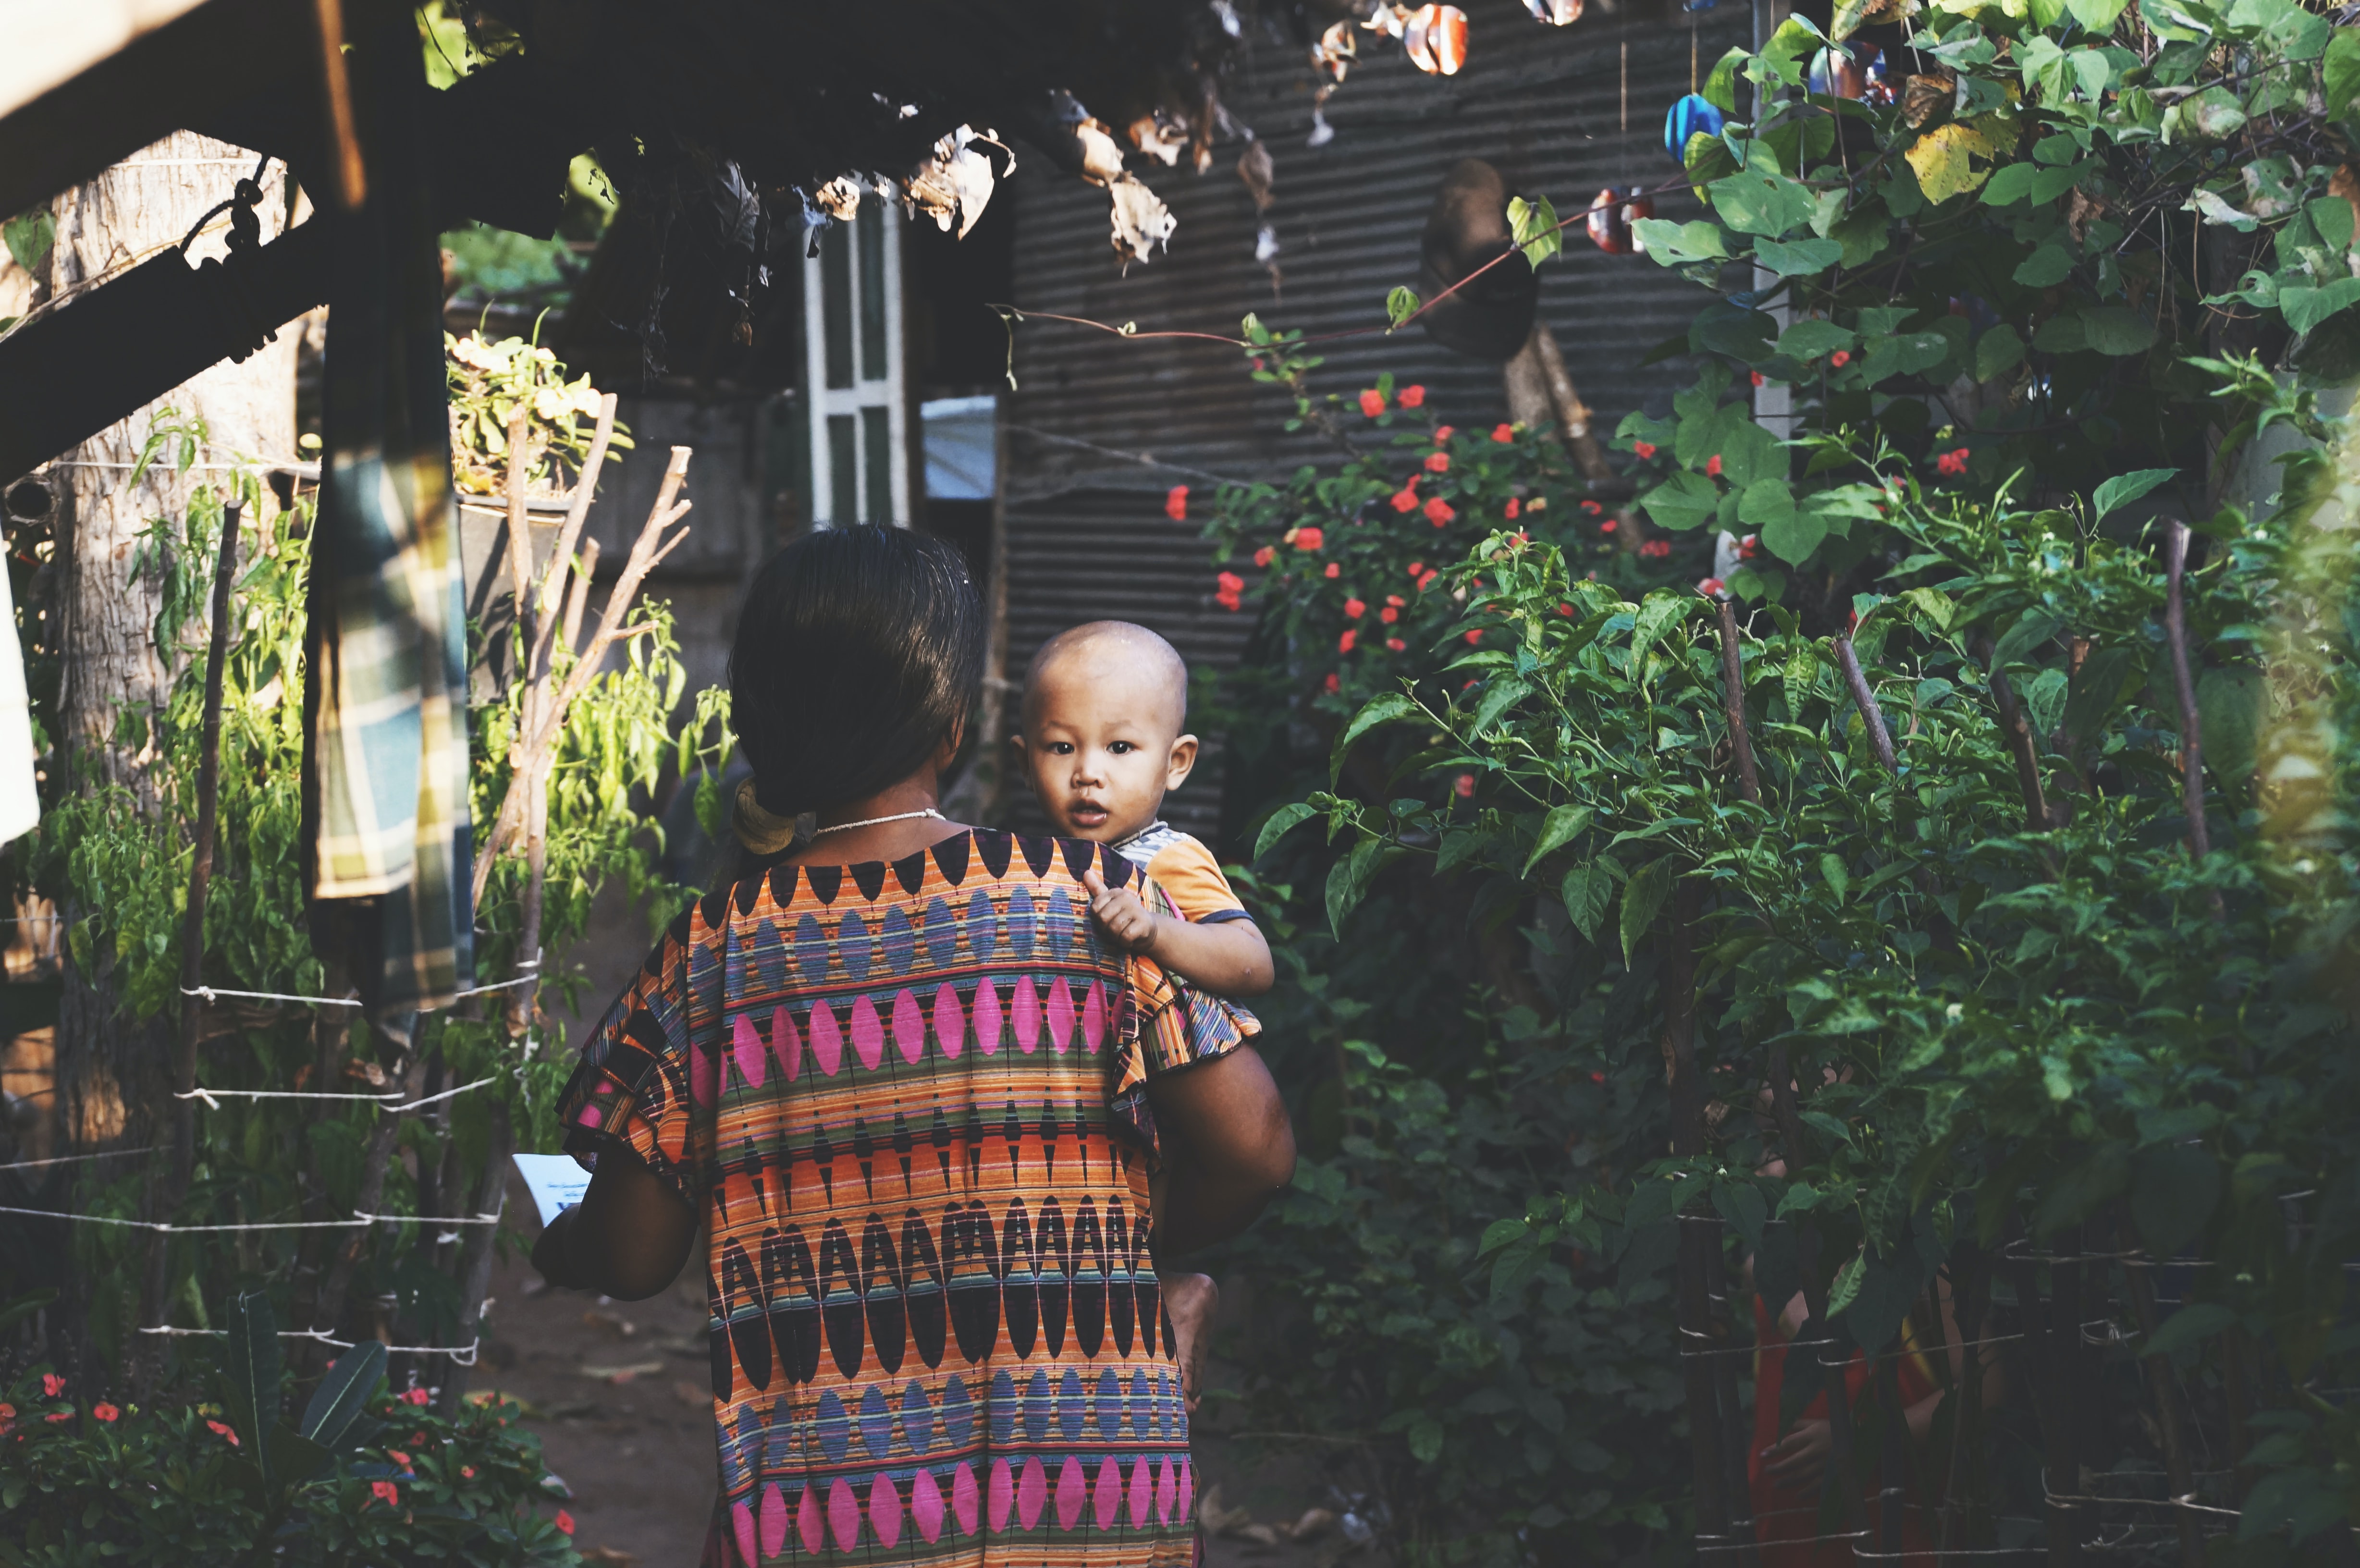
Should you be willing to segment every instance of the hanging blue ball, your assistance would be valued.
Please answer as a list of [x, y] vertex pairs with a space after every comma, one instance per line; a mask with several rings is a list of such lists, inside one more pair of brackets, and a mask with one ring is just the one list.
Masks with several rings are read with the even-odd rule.
[[1664, 138], [1666, 150], [1676, 161], [1685, 164], [1685, 150], [1691, 136], [1699, 133], [1717, 137], [1723, 130], [1724, 117], [1721, 110], [1701, 95], [1689, 93], [1672, 104], [1666, 117]]

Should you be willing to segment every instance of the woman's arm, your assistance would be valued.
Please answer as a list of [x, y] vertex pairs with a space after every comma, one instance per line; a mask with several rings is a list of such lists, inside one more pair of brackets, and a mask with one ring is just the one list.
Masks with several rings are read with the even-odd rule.
[[1154, 1215], [1159, 1264], [1242, 1232], [1293, 1179], [1296, 1150], [1288, 1116], [1265, 1064], [1252, 1047], [1241, 1045], [1220, 1057], [1150, 1080], [1148, 1091], [1169, 1174], [1164, 1208]]
[[695, 1216], [679, 1196], [627, 1148], [611, 1144], [602, 1150], [582, 1203], [565, 1212], [543, 1230], [532, 1251], [531, 1263], [554, 1287], [593, 1290], [618, 1300], [636, 1301], [651, 1298], [671, 1285], [684, 1266], [697, 1232]]

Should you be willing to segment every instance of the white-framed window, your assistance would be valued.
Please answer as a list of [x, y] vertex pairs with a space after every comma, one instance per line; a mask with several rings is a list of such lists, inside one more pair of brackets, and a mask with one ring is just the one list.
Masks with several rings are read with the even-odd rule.
[[908, 525], [912, 517], [904, 372], [901, 216], [890, 203], [869, 193], [853, 222], [828, 224], [803, 265], [811, 465], [811, 519], [816, 527], [860, 522]]

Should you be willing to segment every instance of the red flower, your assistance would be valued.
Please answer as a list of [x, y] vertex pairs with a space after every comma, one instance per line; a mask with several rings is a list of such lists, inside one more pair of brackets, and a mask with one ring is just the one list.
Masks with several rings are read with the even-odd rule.
[[1639, 553], [1644, 558], [1658, 559], [1667, 556], [1671, 551], [1670, 541], [1660, 539], [1649, 539], [1640, 546]]
[[1585, 514], [1596, 516], [1602, 512], [1602, 508], [1600, 504], [1593, 500], [1584, 499], [1579, 504], [1579, 507]]
[[1413, 561], [1407, 568], [1408, 575], [1414, 580], [1423, 576], [1426, 571], [1425, 563], [1421, 561]]
[[66, 1388], [66, 1379], [57, 1374], [44, 1374], [42, 1381], [43, 1390], [46, 1397], [53, 1399], [61, 1397]]
[[462, 1479], [473, 1479], [476, 1473], [473, 1466], [463, 1465], [461, 1471]]
[[1390, 496], [1391, 504], [1397, 512], [1406, 514], [1415, 509], [1419, 503], [1414, 489], [1405, 487]]
[[1758, 388], [1765, 385], [1765, 377], [1759, 370], [1750, 372], [1752, 387]]
[[1385, 647], [1392, 651], [1398, 653], [1405, 650], [1406, 643], [1398, 637], [1388, 637], [1385, 643]]
[[1348, 618], [1358, 619], [1365, 613], [1367, 606], [1363, 601], [1356, 597], [1349, 597], [1345, 603], [1343, 608]]
[[0, 1402], [0, 1423], [4, 1423], [14, 1420], [17, 1412], [12, 1403]]
[[1456, 794], [1462, 799], [1471, 798], [1475, 789], [1475, 779], [1471, 773], [1462, 773], [1455, 779], [1453, 788]]
[[409, 1454], [400, 1451], [388, 1448], [386, 1452], [389, 1461], [398, 1465], [408, 1468], [412, 1463]]
[[46, 1418], [47, 1421], [53, 1423], [60, 1423], [71, 1420], [73, 1412], [70, 1410], [50, 1413]]
[[1464, 635], [1464, 640], [1470, 645], [1480, 645], [1483, 635], [1482, 630], [1479, 628], [1467, 631]]
[[1760, 548], [1757, 535], [1748, 534], [1740, 540], [1739, 549], [1740, 559], [1752, 559], [1758, 555]]
[[1491, 439], [1495, 442], [1505, 444], [1513, 442], [1514, 435], [1513, 426], [1502, 422], [1492, 430]]
[[1330, 561], [1325, 568], [1323, 574], [1326, 579], [1332, 580], [1337, 579], [1340, 574], [1340, 567], [1339, 563]]
[[1643, 441], [1634, 441], [1632, 450], [1636, 456], [1643, 460], [1652, 460], [1656, 454], [1658, 448], [1655, 443]]
[[1217, 582], [1221, 590], [1234, 593], [1241, 591], [1246, 584], [1243, 578], [1227, 571], [1218, 573]]
[[1700, 594], [1710, 597], [1718, 597], [1726, 591], [1724, 583], [1718, 577], [1708, 576], [1699, 580], [1697, 585], [1697, 590]]
[[1265, 545], [1255, 551], [1252, 558], [1254, 564], [1262, 568], [1268, 568], [1274, 558], [1276, 547]]
[[233, 1446], [239, 1446], [239, 1440], [235, 1431], [227, 1425], [218, 1421], [208, 1419], [205, 1423], [207, 1427], [224, 1438]]
[[1944, 475], [1956, 476], [1965, 474], [1970, 454], [1968, 449], [1961, 448], [1939, 455], [1937, 460], [1938, 472]]
[[1829, 355], [1829, 364], [1833, 368], [1841, 369], [1849, 363], [1851, 355], [1849, 351], [1839, 350]]
[[399, 1506], [399, 1493], [398, 1486], [390, 1480], [379, 1480], [372, 1483], [371, 1489], [373, 1498], [384, 1501], [389, 1506], [396, 1507]]
[[1399, 608], [1389, 604], [1380, 611], [1380, 621], [1386, 625], [1395, 624], [1399, 617]]
[[93, 1418], [103, 1422], [112, 1422], [117, 1420], [120, 1414], [119, 1409], [111, 1403], [102, 1402], [93, 1407], [91, 1413]]
[[1357, 638], [1357, 630], [1348, 629], [1341, 634], [1338, 644], [1339, 653], [1349, 653], [1354, 650]]
[[1720, 477], [1722, 473], [1722, 458], [1717, 453], [1709, 457], [1704, 470], [1709, 476]]
[[1450, 466], [1450, 458], [1447, 452], [1437, 450], [1429, 453], [1424, 461], [1424, 468], [1429, 472], [1438, 474], [1447, 472]]
[[400, 1402], [415, 1406], [423, 1406], [430, 1402], [431, 1395], [425, 1388], [414, 1388], [405, 1392], [399, 1397]]
[[1293, 541], [1295, 548], [1301, 551], [1308, 552], [1319, 550], [1324, 544], [1324, 532], [1319, 527], [1303, 527], [1295, 531]]
[[1512, 496], [1507, 502], [1504, 508], [1504, 517], [1509, 520], [1514, 520], [1521, 515], [1522, 507], [1520, 500]]
[[[410, 1443], [414, 1446], [421, 1446], [427, 1442], [425, 1434], [421, 1432], [414, 1432], [410, 1440]], [[501, 1424], [505, 1424], [504, 1420]]]
[[1416, 585], [1420, 592], [1426, 591], [1438, 577], [1438, 572], [1427, 571], [1419, 580]]
[[1601, 532], [1611, 534], [1616, 531], [1618, 528], [1618, 520], [1610, 517], [1600, 524]]
[[1325, 678], [1324, 686], [1325, 691], [1329, 694], [1335, 694], [1339, 691], [1340, 683], [1339, 676], [1335, 672], [1330, 671]]
[[1393, 606], [1401, 606], [1407, 603], [1406, 599], [1398, 594], [1389, 594], [1386, 598], [1387, 604]]
[[1398, 396], [1399, 405], [1405, 408], [1417, 408], [1423, 405], [1426, 396], [1426, 390], [1422, 385], [1414, 385], [1401, 390]]
[[1433, 439], [1438, 443], [1448, 441], [1455, 433], [1455, 428], [1447, 424], [1437, 427], [1433, 434]]
[[1174, 486], [1168, 491], [1164, 509], [1168, 517], [1175, 521], [1185, 521], [1187, 514], [1188, 485], [1183, 485]]
[[1384, 393], [1375, 388], [1367, 388], [1359, 393], [1359, 407], [1365, 417], [1374, 418], [1384, 412], [1386, 406], [1386, 398]]
[[1557, 612], [1560, 616], [1569, 618], [1575, 614], [1574, 606], [1568, 602], [1560, 602], [1557, 607]]
[[574, 1533], [575, 1522], [570, 1513], [561, 1508], [556, 1515], [554, 1523], [561, 1533], [570, 1536]]
[[1423, 509], [1425, 517], [1437, 528], [1444, 527], [1456, 518], [1457, 513], [1443, 498], [1437, 495], [1427, 500]]

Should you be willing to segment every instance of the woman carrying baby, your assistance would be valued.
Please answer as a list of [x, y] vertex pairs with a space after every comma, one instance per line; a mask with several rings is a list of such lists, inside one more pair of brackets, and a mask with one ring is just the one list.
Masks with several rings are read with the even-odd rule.
[[[975, 591], [955, 550], [904, 529], [865, 528], [814, 532], [773, 559], [750, 587], [731, 661], [734, 719], [755, 775], [738, 818], [748, 854], [734, 877], [676, 920], [592, 1036], [560, 1105], [569, 1149], [595, 1171], [584, 1202], [544, 1232], [533, 1259], [552, 1282], [639, 1300], [667, 1287], [702, 1236], [720, 1483], [704, 1562], [975, 1564], [1016, 1560], [1117, 1568], [1190, 1563], [1194, 1489], [1185, 1409], [1154, 1261], [1240, 1231], [1293, 1173], [1293, 1138], [1270, 1076], [1250, 1047], [1201, 1048], [1165, 986], [1151, 991], [1092, 922], [1085, 879], [1141, 886], [1131, 862], [1096, 844], [964, 828], [935, 810], [981, 677], [983, 632]], [[1113, 1106], [1144, 1082], [1170, 1193], [1151, 1212], [1148, 1144]], [[814, 812], [816, 832], [793, 841], [785, 824]]]

